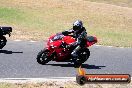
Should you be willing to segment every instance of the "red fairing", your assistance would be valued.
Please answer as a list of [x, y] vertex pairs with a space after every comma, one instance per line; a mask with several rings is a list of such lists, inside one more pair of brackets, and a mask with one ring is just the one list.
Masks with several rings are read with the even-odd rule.
[[[53, 54], [51, 53], [56, 53], [56, 57], [55, 61], [63, 61], [67, 59], [68, 57], [69, 59], [71, 55], [71, 51], [69, 51], [69, 50], [62, 47], [60, 46], [64, 43], [67, 45], [69, 45], [75, 42], [76, 42], [75, 38], [74, 38], [70, 36], [65, 36], [61, 34], [58, 35], [52, 35], [48, 40], [47, 45], [47, 49], [50, 51], [49, 56]], [[90, 41], [87, 40], [87, 46], [85, 47], [88, 47], [96, 43], [97, 42], [97, 38], [92, 36], [92, 39], [94, 40]]]
[[94, 36], [94, 40], [90, 42], [88, 40], [87, 43], [87, 47], [89, 47], [94, 44], [97, 43], [97, 39], [94, 35], [93, 38]]
[[65, 36], [63, 39], [64, 42], [68, 44], [74, 43], [76, 41], [73, 37], [69, 36]]
[[62, 40], [60, 40], [52, 41], [52, 38], [56, 36], [54, 35], [55, 36], [51, 36], [49, 39], [48, 43], [46, 43], [50, 46], [59, 47], [62, 42], [63, 41], [67, 44], [70, 44], [76, 41], [75, 40], [73, 37], [69, 36], [64, 36], [62, 39]]
[[49, 37], [48, 40], [47, 44], [49, 47], [50, 41], [51, 39], [57, 35], [53, 35]]

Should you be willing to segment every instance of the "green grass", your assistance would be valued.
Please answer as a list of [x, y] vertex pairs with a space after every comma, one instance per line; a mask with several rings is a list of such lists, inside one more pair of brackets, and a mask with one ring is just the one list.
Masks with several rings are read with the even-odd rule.
[[[72, 27], [72, 23], [77, 19], [81, 19], [84, 23], [89, 35], [96, 35], [98, 39], [98, 44], [105, 45], [121, 46], [128, 47], [132, 47], [132, 18], [132, 8], [128, 8], [110, 5], [107, 4], [90, 2], [85, 0], [84, 1], [76, 0], [65, 1], [59, 0], [48, 1], [46, 0], [41, 0], [38, 2], [34, 2], [34, 0], [6, 0], [2, 0], [0, 4], [0, 24], [3, 25], [7, 25], [12, 26], [14, 30], [11, 38], [9, 39], [18, 39], [35, 40], [39, 40], [46, 39], [51, 35], [58, 32], [68, 29]], [[112, 0], [110, 1], [114, 3], [118, 1]], [[122, 2], [126, 3], [122, 0], [121, 0], [117, 2]], [[95, 1], [97, 0], [93, 0], [91, 1]], [[102, 1], [104, 0], [99, 0]]]
[[96, 35], [100, 37], [98, 37], [99, 43], [99, 44], [106, 45], [115, 46], [119, 47], [120, 46], [128, 47], [132, 45], [131, 44], [132, 36], [131, 37], [132, 34], [128, 32], [124, 33], [125, 32], [114, 32], [114, 33], [111, 31], [99, 31], [95, 34], [98, 34]]
[[0, 19], [10, 23], [11, 22], [15, 21], [14, 20], [18, 22], [22, 21], [22, 20], [26, 18], [22, 16], [22, 12], [19, 11], [19, 10], [11, 8], [5, 8], [1, 7], [0, 10]]
[[5, 23], [10, 24], [14, 24], [19, 26], [20, 25], [25, 27], [34, 28], [34, 27], [37, 28], [41, 27], [43, 23], [44, 22], [42, 22], [38, 19], [34, 19], [32, 13], [30, 13], [30, 12], [15, 8], [1, 7], [0, 10], [0, 20], [1, 20]]

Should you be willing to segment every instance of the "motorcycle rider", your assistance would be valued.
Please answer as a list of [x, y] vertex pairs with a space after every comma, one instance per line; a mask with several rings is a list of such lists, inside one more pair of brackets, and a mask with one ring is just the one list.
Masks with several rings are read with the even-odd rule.
[[73, 28], [62, 32], [63, 35], [67, 35], [73, 33], [73, 37], [75, 38], [76, 42], [67, 47], [75, 46], [75, 48], [72, 52], [71, 54], [73, 58], [73, 61], [77, 59], [78, 55], [78, 51], [82, 49], [80, 48], [82, 48], [86, 45], [86, 41], [85, 41], [87, 38], [87, 33], [85, 27], [83, 27], [83, 22], [80, 20], [76, 20], [73, 24]]

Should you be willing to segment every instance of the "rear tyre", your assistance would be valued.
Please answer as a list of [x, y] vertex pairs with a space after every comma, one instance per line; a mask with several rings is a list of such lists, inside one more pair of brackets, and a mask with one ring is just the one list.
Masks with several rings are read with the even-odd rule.
[[74, 66], [77, 67], [81, 66], [83, 62], [84, 64], [85, 60], [86, 62], [88, 58], [89, 58], [90, 54], [90, 52], [88, 48], [85, 48], [81, 50], [78, 52], [78, 57], [74, 63]]
[[49, 50], [45, 49], [43, 50], [42, 50], [38, 53], [37, 58], [36, 58], [38, 63], [44, 65], [50, 61], [50, 59], [48, 55], [49, 54]]
[[4, 36], [0, 36], [0, 49], [1, 49], [5, 46], [7, 41], [5, 37]]

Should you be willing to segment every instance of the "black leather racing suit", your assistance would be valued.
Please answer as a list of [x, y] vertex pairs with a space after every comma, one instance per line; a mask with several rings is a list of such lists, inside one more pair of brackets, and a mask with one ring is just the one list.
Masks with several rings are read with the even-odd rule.
[[73, 60], [76, 60], [78, 56], [78, 53], [77, 52], [86, 45], [87, 33], [85, 27], [83, 27], [79, 30], [74, 30], [72, 29], [65, 31], [62, 32], [63, 35], [67, 35], [73, 33], [73, 36], [76, 40], [77, 41], [70, 46], [75, 46], [76, 47], [72, 52], [71, 54], [73, 58]]

